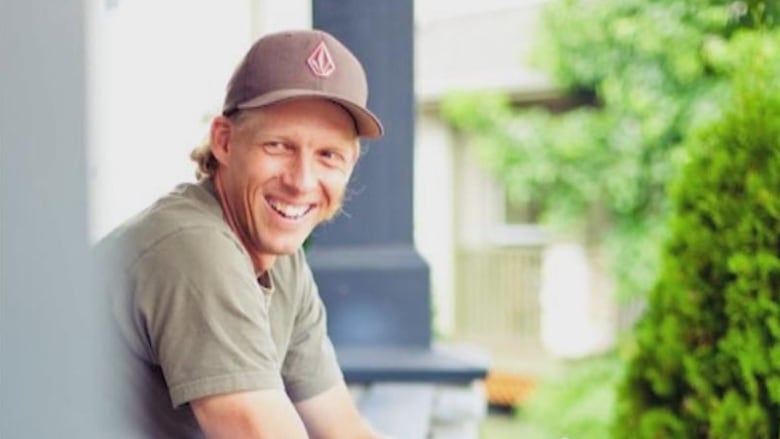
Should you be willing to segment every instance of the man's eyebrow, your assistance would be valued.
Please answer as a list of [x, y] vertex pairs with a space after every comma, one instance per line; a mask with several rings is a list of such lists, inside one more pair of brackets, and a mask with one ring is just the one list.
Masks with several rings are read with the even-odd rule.
[[325, 143], [325, 147], [331, 147], [341, 149], [350, 149], [354, 147], [355, 145], [353, 141], [344, 141], [338, 140], [340, 141]]

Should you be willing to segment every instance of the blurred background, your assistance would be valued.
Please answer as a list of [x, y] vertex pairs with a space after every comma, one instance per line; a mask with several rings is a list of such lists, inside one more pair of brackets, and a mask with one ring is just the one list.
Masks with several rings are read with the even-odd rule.
[[[647, 308], [663, 259], [674, 255], [662, 246], [673, 234], [669, 225], [675, 211], [671, 187], [694, 156], [698, 130], [717, 121], [730, 106], [735, 72], [759, 58], [749, 48], [763, 43], [768, 54], [780, 52], [776, 29], [778, 6], [770, 1], [667, 0], [415, 0], [414, 5], [414, 244], [429, 266], [433, 331], [438, 341], [476, 345], [490, 353], [491, 365], [483, 387], [490, 412], [481, 424], [481, 438], [604, 438], [612, 435], [620, 399], [632, 399], [619, 391], [631, 360], [641, 349], [633, 329]], [[195, 179], [188, 154], [205, 136], [211, 118], [219, 111], [227, 78], [249, 44], [264, 32], [312, 26], [310, 0], [259, 0], [209, 1], [107, 0], [91, 6], [87, 58], [90, 148], [88, 152], [89, 236], [94, 241], [178, 183]], [[762, 393], [767, 409], [757, 423], [778, 435], [777, 389]], [[772, 356], [766, 370], [777, 370], [780, 360]]]

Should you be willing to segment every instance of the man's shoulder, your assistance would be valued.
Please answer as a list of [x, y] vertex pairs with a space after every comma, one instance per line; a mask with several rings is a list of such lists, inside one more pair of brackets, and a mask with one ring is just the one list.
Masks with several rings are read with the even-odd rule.
[[129, 219], [115, 229], [98, 243], [98, 248], [105, 252], [120, 248], [125, 257], [136, 258], [142, 254], [162, 245], [176, 243], [187, 244], [206, 243], [209, 239], [192, 239], [195, 237], [220, 236], [228, 241], [235, 241], [232, 232], [222, 216], [221, 208], [213, 194], [202, 184], [185, 183], [178, 186], [172, 191], [159, 199], [150, 206]]
[[142, 225], [181, 227], [209, 225], [227, 227], [227, 225], [223, 219], [221, 208], [215, 196], [204, 183], [184, 183], [179, 185], [166, 195], [160, 198], [148, 208], [138, 214], [131, 222]]

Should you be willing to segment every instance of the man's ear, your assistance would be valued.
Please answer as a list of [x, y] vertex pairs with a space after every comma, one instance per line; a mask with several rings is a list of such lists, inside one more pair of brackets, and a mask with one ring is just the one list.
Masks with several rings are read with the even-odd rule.
[[231, 146], [231, 137], [233, 133], [233, 126], [230, 120], [223, 116], [217, 116], [212, 121], [210, 129], [210, 145], [212, 153], [219, 163], [224, 166], [227, 162]]

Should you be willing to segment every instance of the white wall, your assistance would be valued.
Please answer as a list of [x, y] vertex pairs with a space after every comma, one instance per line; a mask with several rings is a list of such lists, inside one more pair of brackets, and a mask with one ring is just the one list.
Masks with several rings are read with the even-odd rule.
[[603, 295], [604, 285], [598, 285], [597, 273], [590, 269], [591, 265], [585, 248], [581, 243], [571, 242], [556, 242], [547, 246], [543, 255], [542, 286], [540, 294], [541, 312], [541, 335], [544, 345], [549, 352], [560, 357], [574, 358], [605, 351], [615, 343], [614, 316], [606, 315], [611, 309], [610, 303], [605, 303]]
[[94, 56], [91, 63], [91, 94], [94, 147], [90, 153], [91, 236], [96, 240], [128, 217], [146, 206], [180, 182], [194, 180], [194, 164], [188, 158], [190, 152], [205, 137], [211, 117], [219, 113], [227, 80], [256, 35], [289, 27], [311, 27], [310, 9], [308, 0], [265, 1], [259, 0], [116, 0], [102, 3], [95, 28]]
[[539, 10], [546, 0], [416, 0], [415, 5], [416, 42], [417, 50], [415, 61], [416, 88], [418, 96], [425, 100], [435, 99], [452, 90], [490, 89], [522, 93], [548, 91], [552, 89], [552, 84], [548, 77], [532, 66], [529, 61], [534, 41], [532, 37], [539, 25]]

